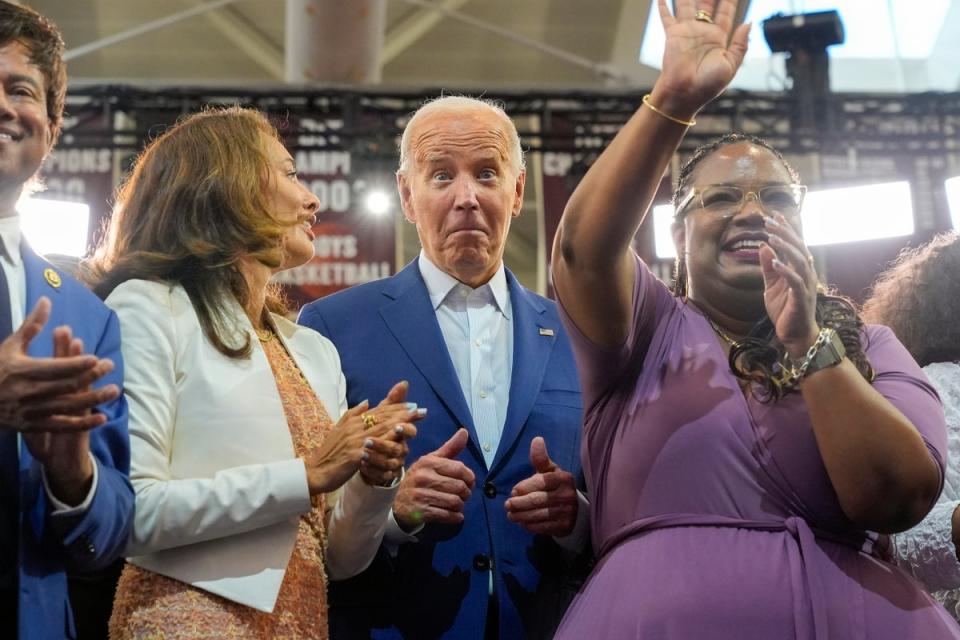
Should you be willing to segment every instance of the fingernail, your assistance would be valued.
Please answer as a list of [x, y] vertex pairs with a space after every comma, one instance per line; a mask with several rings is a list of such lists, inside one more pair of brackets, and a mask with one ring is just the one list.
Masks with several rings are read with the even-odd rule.
[[403, 434], [404, 433], [404, 429], [402, 425], [396, 425], [394, 429], [395, 433], [399, 434]]
[[418, 417], [423, 417], [427, 415], [427, 409], [425, 408], [418, 408], [416, 412]]
[[368, 438], [364, 441], [363, 446], [366, 448], [371, 448], [373, 445], [373, 440], [369, 438]]
[[774, 227], [779, 227], [780, 223], [778, 221], [771, 217], [767, 217], [765, 218], [764, 219], [764, 223], [769, 226]]
[[413, 402], [409, 402], [405, 404], [408, 411], [413, 411], [418, 408], [418, 404]]
[[772, 261], [773, 266], [780, 268], [784, 267], [784, 263], [779, 260], [780, 259], [774, 258]]
[[370, 456], [369, 452], [365, 451], [363, 453], [362, 451], [361, 459], [365, 461], [369, 460]]

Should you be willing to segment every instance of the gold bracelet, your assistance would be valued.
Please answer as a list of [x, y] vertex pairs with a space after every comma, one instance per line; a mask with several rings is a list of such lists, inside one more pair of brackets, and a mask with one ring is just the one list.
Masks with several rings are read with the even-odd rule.
[[667, 119], [675, 123], [688, 127], [696, 125], [696, 120], [694, 119], [687, 121], [668, 114], [654, 106], [650, 101], [651, 94], [645, 94], [642, 99], [643, 104], [654, 112]]

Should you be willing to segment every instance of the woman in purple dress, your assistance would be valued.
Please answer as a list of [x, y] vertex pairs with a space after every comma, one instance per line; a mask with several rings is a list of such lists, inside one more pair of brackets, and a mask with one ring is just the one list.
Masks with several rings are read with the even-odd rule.
[[630, 243], [680, 141], [699, 109], [727, 86], [746, 53], [747, 26], [732, 27], [737, 1], [676, 0], [676, 16], [659, 0], [667, 40], [662, 73], [650, 95], [583, 179], [567, 206], [554, 247], [553, 275], [580, 368], [586, 410], [583, 461], [590, 492], [598, 566], [562, 622], [557, 638], [776, 640], [960, 638], [956, 625], [911, 577], [880, 556], [875, 544], [879, 533], [899, 532], [919, 522], [935, 502], [942, 483], [946, 438], [941, 404], [914, 361], [887, 328], [863, 325], [851, 304], [823, 292], [799, 228], [804, 189], [781, 155], [757, 138], [730, 135], [697, 152], [680, 174], [673, 231], [678, 253], [677, 289], [672, 294], [631, 250]]

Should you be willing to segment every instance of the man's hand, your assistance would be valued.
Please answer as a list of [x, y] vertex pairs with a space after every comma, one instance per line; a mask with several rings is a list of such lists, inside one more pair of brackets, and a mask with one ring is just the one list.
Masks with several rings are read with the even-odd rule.
[[[42, 432], [23, 432], [23, 439], [32, 456], [43, 465], [50, 491], [62, 502], [71, 506], [80, 504], [89, 492], [93, 477], [93, 465], [89, 453], [89, 431], [84, 429], [72, 429]], [[83, 344], [81, 340], [73, 337], [71, 328], [62, 325], [53, 331], [54, 358], [74, 358], [83, 355]], [[91, 415], [91, 408], [80, 409], [80, 415]], [[87, 388], [81, 391], [89, 393], [91, 389]]]
[[427, 522], [458, 524], [464, 521], [463, 509], [474, 485], [476, 475], [463, 463], [453, 459], [463, 451], [467, 444], [469, 437], [467, 430], [461, 428], [437, 450], [421, 457], [408, 468], [394, 501], [393, 508], [394, 516], [401, 528], [408, 532]]
[[532, 533], [561, 537], [571, 533], [576, 521], [578, 502], [574, 479], [571, 473], [563, 470], [550, 459], [544, 439], [538, 436], [531, 441], [530, 460], [535, 472], [533, 476], [514, 485], [510, 498], [505, 503], [508, 519]]
[[[82, 354], [82, 344], [79, 352], [69, 346], [73, 339], [66, 327], [58, 328], [54, 335], [55, 347], [70, 354], [51, 358], [33, 358], [28, 355], [29, 343], [41, 332], [49, 317], [51, 302], [45, 297], [40, 299], [20, 327], [0, 344], [0, 428], [29, 432], [89, 430], [104, 423], [107, 417], [89, 410], [119, 396], [120, 390], [116, 385], [108, 385], [96, 390], [89, 388], [94, 382], [114, 369], [112, 361]], [[56, 346], [59, 332], [60, 347]]]

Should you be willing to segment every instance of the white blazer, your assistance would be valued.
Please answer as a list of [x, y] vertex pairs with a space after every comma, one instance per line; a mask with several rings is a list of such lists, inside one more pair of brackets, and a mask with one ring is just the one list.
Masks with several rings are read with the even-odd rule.
[[[250, 359], [231, 359], [222, 354], [206, 339], [189, 298], [181, 286], [133, 279], [118, 286], [105, 301], [120, 319], [131, 442], [131, 480], [136, 493], [135, 522], [127, 553], [132, 563], [262, 611], [272, 612], [298, 532], [298, 518], [311, 509], [304, 461], [295, 457], [292, 440], [269, 361], [255, 336]], [[330, 579], [346, 578], [367, 568], [381, 541], [396, 490], [366, 486], [358, 474], [329, 498], [327, 566]], [[335, 346], [317, 332], [273, 315], [276, 331], [335, 423], [346, 408], [345, 383]], [[253, 333], [254, 329], [236, 301], [226, 303], [235, 330]]]

